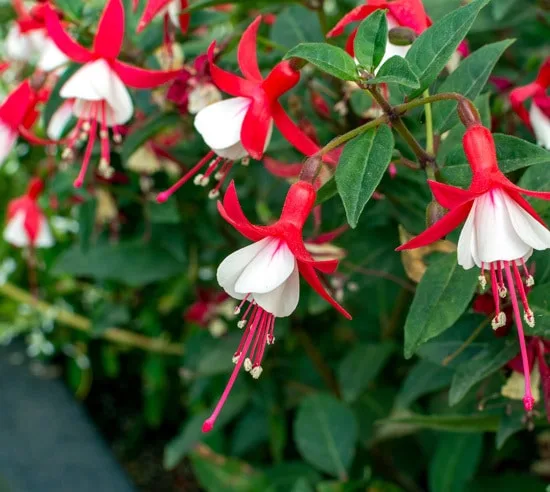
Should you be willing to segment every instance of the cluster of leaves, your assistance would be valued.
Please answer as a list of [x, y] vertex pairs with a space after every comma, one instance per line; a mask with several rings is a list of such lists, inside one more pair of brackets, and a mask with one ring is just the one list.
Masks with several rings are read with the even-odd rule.
[[[94, 381], [113, 380], [122, 387], [125, 379], [135, 384], [140, 427], [172, 429], [175, 434], [165, 448], [164, 465], [170, 471], [187, 459], [201, 487], [211, 492], [308, 491], [326, 492], [381, 491], [543, 490], [542, 481], [529, 470], [544, 469], [548, 460], [527, 430], [522, 404], [500, 395], [509, 374], [504, 365], [519, 352], [515, 337], [495, 338], [488, 317], [474, 312], [471, 301], [478, 295], [478, 272], [458, 268], [453, 245], [457, 238], [402, 256], [393, 251], [408, 234], [423, 231], [431, 199], [424, 170], [398, 165], [395, 177], [386, 172], [391, 162], [418, 160], [405, 141], [386, 120], [351, 139], [344, 147], [338, 166], [319, 191], [323, 232], [348, 223], [352, 227], [336, 241], [345, 257], [331, 287], [354, 316], [353, 322], [344, 320], [306, 289], [294, 317], [277, 322], [277, 342], [269, 351], [260, 381], [241, 376], [212, 434], [204, 437], [200, 430], [232, 367], [231, 358], [240, 337], [235, 320], [220, 311], [215, 319], [229, 329], [222, 338], [214, 338], [208, 330], [183, 319], [183, 314], [204, 292], [217, 289], [214, 278], [216, 265], [243, 242], [221, 220], [203, 188], [190, 186], [161, 206], [143, 191], [142, 177], [128, 171], [128, 183], [96, 185], [112, 196], [117, 208], [116, 232], [97, 221], [101, 201], [95, 189], [74, 192], [75, 169], [58, 170], [46, 190], [56, 200], [57, 246], [40, 254], [39, 275], [41, 294], [51, 304], [37, 311], [6, 297], [0, 305], [6, 323], [0, 324], [0, 335], [4, 340], [29, 330], [41, 356], [52, 356], [42, 349], [46, 341], [66, 356], [67, 378], [77, 394], [84, 397]], [[428, 90], [432, 94], [455, 92], [475, 101], [485, 125], [494, 127], [500, 167], [528, 189], [550, 190], [550, 153], [534, 144], [528, 130], [520, 127], [505, 98], [488, 81], [491, 73], [509, 78], [517, 86], [532, 80], [543, 55], [549, 20], [548, 12], [523, 0], [423, 2], [435, 23], [414, 41], [406, 57], [391, 57], [380, 66], [388, 34], [384, 10], [376, 11], [360, 24], [355, 41], [355, 60], [339, 46], [340, 40], [327, 44], [323, 30], [356, 5], [352, 1], [320, 2], [236, 2], [230, 12], [210, 9], [223, 1], [192, 2], [190, 34], [177, 40], [188, 61], [205, 52], [212, 39], [227, 39], [222, 64], [235, 69], [234, 46], [253, 13], [276, 14], [273, 24], [261, 28], [260, 66], [267, 69], [283, 58], [305, 60], [302, 81], [284, 100], [296, 119], [311, 126], [322, 144], [363, 124], [372, 100], [362, 89], [387, 83], [392, 105], [416, 99]], [[135, 97], [136, 113], [142, 116], [111, 160], [116, 169], [124, 170], [129, 160], [160, 134], [177, 131], [182, 137], [169, 152], [189, 168], [207, 151], [205, 145], [192, 131], [192, 119], [145, 90]], [[471, 174], [460, 142], [464, 129], [456, 116], [456, 101], [434, 102], [429, 117], [423, 105], [409, 111], [401, 119], [421, 146], [434, 137], [438, 180], [467, 187]], [[234, 171], [247, 215], [266, 223], [278, 215], [288, 184], [269, 174], [260, 162]], [[52, 158], [42, 150], [19, 144], [18, 153], [1, 170], [2, 207], [23, 188], [31, 172]], [[534, 254], [538, 284], [529, 295], [538, 323], [527, 334], [550, 337], [550, 264], [547, 253]], [[155, 63], [154, 52], [162, 43], [160, 24], [153, 24], [140, 37], [135, 33], [138, 16], [128, 0], [126, 57]], [[81, 38], [88, 39], [103, 1], [56, 0], [56, 4], [77, 27]], [[266, 154], [282, 162], [299, 162], [302, 158], [276, 133]], [[472, 52], [450, 76], [445, 67], [467, 33]], [[47, 123], [60, 104], [59, 88], [72, 72], [70, 67], [45, 105], [44, 118]], [[312, 90], [329, 102], [329, 118], [320, 116], [310, 98]], [[147, 177], [149, 189], [164, 189], [170, 181], [161, 170]], [[19, 260], [9, 282], [27, 286], [27, 267]], [[155, 349], [155, 339], [176, 341], [175, 355]], [[142, 334], [141, 350], [128, 348], [123, 333]], [[534, 415], [542, 450], [544, 422]], [[9, 20], [12, 10], [0, 4], [0, 18]], [[0, 250], [3, 259], [16, 256], [4, 243]], [[542, 217], [550, 218], [547, 206], [535, 204]], [[332, 110], [343, 103], [347, 111]], [[428, 116], [432, 135], [426, 134]], [[10, 295], [3, 284], [0, 293]]]

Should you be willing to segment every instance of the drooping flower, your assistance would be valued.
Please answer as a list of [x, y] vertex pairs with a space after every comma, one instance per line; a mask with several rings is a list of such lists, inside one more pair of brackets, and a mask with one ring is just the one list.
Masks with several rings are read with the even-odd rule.
[[322, 261], [315, 260], [306, 248], [303, 239], [303, 227], [314, 205], [316, 194], [312, 185], [300, 180], [289, 188], [280, 219], [270, 226], [257, 226], [250, 223], [242, 211], [233, 182], [229, 186], [222, 203], [218, 202], [218, 210], [224, 219], [252, 243], [228, 256], [220, 265], [217, 272], [217, 281], [228, 295], [241, 301], [235, 311], [236, 315], [244, 311], [238, 326], [245, 331], [233, 359], [236, 365], [225, 389], [211, 416], [203, 423], [203, 431], [207, 432], [212, 429], [242, 366], [256, 379], [262, 374], [262, 361], [266, 346], [274, 343], [275, 318], [290, 316], [298, 305], [300, 289], [300, 275], [324, 299], [349, 320], [351, 316], [326, 290], [317, 272], [334, 273], [339, 261], [334, 259]]
[[[216, 47], [215, 42], [210, 45], [208, 52], [212, 79], [219, 89], [234, 97], [210, 105], [201, 110], [195, 117], [195, 127], [211, 150], [201, 161], [168, 190], [160, 194], [156, 199], [161, 202], [166, 201], [175, 191], [193, 177], [196, 184], [206, 186], [213, 175], [218, 181], [218, 185], [209, 193], [212, 198], [218, 196], [220, 187], [229, 173], [234, 162], [241, 160], [247, 162], [248, 156], [260, 160], [269, 143], [274, 123], [287, 140], [305, 155], [312, 155], [318, 150], [318, 146], [300, 130], [287, 114], [278, 100], [282, 95], [292, 89], [300, 80], [300, 73], [287, 61], [279, 62], [264, 79], [258, 67], [256, 48], [257, 33], [262, 17], [257, 17], [245, 31], [240, 39], [237, 55], [240, 68], [244, 78], [221, 69], [214, 62]], [[206, 166], [206, 172], [199, 174], [199, 170]]]
[[37, 178], [33, 178], [28, 187], [26, 194], [18, 198], [13, 200], [8, 204], [7, 217], [7, 223], [3, 235], [5, 241], [17, 247], [48, 248], [54, 246], [54, 240], [45, 216], [37, 202], [39, 196], [43, 190], [44, 186], [43, 181]]
[[45, 11], [51, 7], [45, 2], [38, 3], [27, 10], [22, 0], [13, 0], [13, 4], [17, 17], [10, 29], [6, 38], [6, 55], [9, 60], [28, 62], [36, 62], [36, 66], [41, 70], [48, 72], [56, 69], [65, 64], [68, 60], [48, 35], [45, 22]]
[[31, 127], [38, 115], [34, 110], [34, 105], [36, 101], [35, 96], [31, 88], [29, 81], [25, 80], [17, 88], [12, 91], [0, 105], [0, 166], [4, 161], [13, 148], [21, 131], [25, 127]]
[[[535, 81], [524, 86], [515, 89], [510, 92], [510, 100], [513, 108], [523, 121], [533, 132], [536, 138], [538, 144], [550, 150], [550, 97], [545, 93], [550, 85], [550, 56], [542, 65]], [[529, 111], [525, 105], [528, 99], [532, 99]]]
[[68, 140], [64, 153], [64, 158], [72, 158], [73, 148], [79, 140], [88, 140], [80, 172], [74, 183], [78, 187], [82, 186], [90, 160], [98, 129], [101, 143], [101, 157], [99, 167], [100, 174], [107, 178], [113, 174], [110, 161], [109, 127], [113, 132], [115, 141], [121, 141], [121, 135], [119, 127], [131, 119], [134, 111], [132, 100], [126, 86], [138, 89], [154, 88], [171, 80], [177, 75], [177, 71], [154, 71], [132, 66], [117, 59], [121, 49], [124, 35], [124, 8], [121, 0], [109, 0], [104, 8], [91, 50], [81, 46], [66, 33], [58, 17], [50, 7], [46, 12], [46, 23], [49, 34], [61, 51], [73, 61], [82, 64], [81, 68], [70, 77], [60, 90], [61, 97], [74, 100], [73, 111], [78, 121]]
[[[527, 299], [526, 288], [534, 285], [534, 280], [525, 263], [535, 250], [543, 250], [550, 247], [550, 232], [534, 209], [521, 195], [523, 194], [550, 201], [550, 193], [525, 190], [509, 181], [498, 168], [495, 145], [491, 131], [479, 124], [467, 127], [463, 140], [464, 149], [473, 173], [473, 177], [470, 187], [466, 190], [433, 181], [428, 182], [438, 203], [450, 210], [445, 216], [419, 235], [401, 246], [398, 250], [409, 249], [425, 246], [441, 238], [465, 221], [459, 239], [457, 253], [459, 265], [466, 269], [476, 266], [481, 269], [480, 282], [483, 288], [486, 284], [485, 271], [489, 274], [496, 314], [492, 322], [494, 330], [506, 325], [506, 315], [501, 309], [501, 300], [509, 294], [518, 332], [524, 368], [528, 368], [525, 340], [517, 293], [523, 306], [525, 323], [534, 327], [535, 319]], [[525, 391], [523, 400], [526, 410], [531, 410], [534, 402], [531, 392], [529, 371], [525, 369]]]
[[180, 112], [187, 114], [196, 114], [209, 105], [218, 102], [223, 98], [218, 88], [212, 82], [209, 70], [208, 56], [204, 54], [199, 56], [195, 59], [192, 67], [184, 67], [169, 88], [166, 95], [167, 99], [177, 105]]

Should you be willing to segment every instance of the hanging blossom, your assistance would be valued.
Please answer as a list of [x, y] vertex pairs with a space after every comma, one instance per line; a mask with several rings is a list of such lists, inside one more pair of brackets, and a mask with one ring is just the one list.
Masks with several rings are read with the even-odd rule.
[[121, 50], [124, 34], [124, 8], [121, 0], [109, 0], [103, 11], [91, 50], [80, 45], [67, 34], [54, 10], [50, 8], [46, 13], [46, 23], [49, 34], [61, 51], [73, 61], [82, 64], [81, 68], [70, 77], [60, 90], [60, 97], [74, 101], [72, 110], [78, 121], [68, 139], [67, 145], [63, 153], [65, 160], [74, 156], [74, 148], [79, 140], [87, 141], [86, 147], [80, 172], [74, 183], [75, 187], [81, 187], [84, 181], [98, 130], [101, 144], [101, 157], [98, 170], [103, 177], [109, 178], [113, 173], [110, 162], [109, 127], [113, 132], [114, 142], [121, 142], [120, 126], [132, 119], [134, 110], [132, 101], [126, 86], [138, 89], [148, 89], [157, 87], [175, 78], [177, 71], [153, 71], [136, 67], [122, 62], [117, 58]]
[[47, 1], [41, 2], [35, 5], [30, 9], [26, 8], [22, 0], [12, 0], [13, 7], [16, 12], [17, 17], [7, 33], [5, 50], [7, 59], [14, 61], [31, 62], [36, 61], [37, 68], [46, 72], [54, 70], [68, 62], [67, 58], [57, 47], [55, 43], [49, 36], [46, 29], [45, 14], [47, 10], [52, 8]]
[[177, 105], [179, 111], [183, 114], [196, 114], [211, 104], [221, 101], [222, 95], [216, 86], [212, 83], [212, 79], [210, 75], [208, 56], [204, 54], [198, 56], [194, 61], [192, 66], [183, 68], [169, 88], [166, 94], [167, 99]]
[[[545, 60], [541, 67], [535, 81], [527, 85], [515, 89], [510, 92], [510, 100], [513, 108], [523, 121], [533, 132], [536, 138], [538, 144], [550, 150], [550, 97], [546, 93], [550, 84], [550, 57]], [[525, 106], [527, 99], [531, 99], [531, 103], [529, 111]]]
[[550, 341], [537, 337], [528, 337], [526, 343], [526, 347], [527, 359], [526, 360], [519, 354], [508, 362], [507, 366], [513, 371], [511, 376], [501, 390], [501, 394], [507, 398], [516, 399], [521, 399], [518, 389], [525, 384], [523, 374], [525, 370], [524, 364], [527, 364], [527, 370], [532, 376], [531, 387], [533, 395], [536, 402], [540, 399], [540, 395], [538, 382], [542, 382], [542, 388], [547, 418], [550, 422], [550, 369], [546, 361], [546, 357], [550, 352]]
[[532, 328], [536, 322], [527, 300], [526, 287], [534, 286], [534, 279], [526, 266], [526, 261], [534, 251], [550, 248], [550, 232], [534, 209], [520, 194], [550, 200], [550, 193], [525, 190], [509, 181], [498, 168], [495, 145], [491, 131], [477, 123], [468, 127], [463, 138], [464, 149], [473, 173], [473, 177], [470, 187], [466, 190], [433, 181], [428, 182], [436, 200], [444, 207], [450, 209], [449, 213], [418, 236], [401, 246], [398, 250], [418, 248], [430, 244], [446, 235], [465, 221], [458, 242], [457, 256], [459, 265], [466, 269], [476, 266], [481, 268], [480, 282], [483, 288], [486, 284], [485, 271], [489, 274], [496, 313], [491, 325], [495, 330], [506, 325], [506, 314], [501, 308], [501, 301], [509, 295], [518, 332], [525, 377], [524, 406], [527, 411], [532, 409], [534, 402], [531, 391], [530, 375], [528, 370], [526, 346], [517, 293], [523, 306], [525, 322]]
[[317, 293], [348, 319], [350, 315], [326, 290], [316, 271], [333, 274], [338, 265], [338, 260], [316, 261], [307, 250], [303, 240], [303, 227], [314, 205], [316, 193], [312, 185], [302, 180], [291, 186], [287, 194], [280, 219], [270, 226], [257, 226], [250, 223], [243, 212], [238, 199], [234, 184], [230, 184], [223, 201], [218, 203], [218, 210], [224, 219], [252, 243], [228, 256], [220, 265], [217, 271], [217, 281], [228, 295], [241, 301], [234, 314], [244, 313], [238, 325], [244, 332], [239, 346], [233, 356], [233, 361], [236, 365], [224, 391], [212, 414], [203, 424], [203, 432], [211, 431], [242, 366], [256, 380], [261, 374], [263, 356], [267, 345], [273, 344], [275, 340], [274, 331], [276, 318], [291, 316], [299, 301], [299, 280], [301, 275]]
[[[165, 36], [165, 41], [170, 40], [171, 37], [169, 33], [168, 23], [170, 22], [176, 27], [180, 29], [182, 33], [186, 33], [188, 29], [190, 21], [190, 14], [184, 12], [189, 3], [188, 0], [148, 0], [137, 26], [138, 33], [144, 30], [152, 21], [156, 16], [164, 16]], [[132, 0], [133, 4], [133, 10], [136, 11], [139, 4], [139, 0]]]
[[27, 189], [26, 194], [9, 202], [7, 213], [7, 224], [4, 230], [3, 236], [5, 241], [17, 247], [48, 248], [54, 246], [54, 240], [45, 216], [37, 201], [44, 188], [44, 184], [42, 180], [38, 178], [33, 178], [30, 182]]
[[[300, 130], [287, 114], [278, 100], [282, 95], [292, 89], [300, 80], [300, 72], [294, 69], [290, 62], [284, 61], [277, 64], [264, 79], [258, 67], [256, 44], [257, 32], [261, 22], [261, 17], [257, 17], [245, 31], [240, 39], [237, 55], [239, 66], [244, 78], [223, 70], [214, 63], [216, 44], [212, 43], [208, 50], [211, 77], [216, 86], [233, 97], [210, 105], [200, 111], [195, 118], [195, 127], [211, 150], [207, 155], [175, 184], [166, 191], [159, 194], [157, 198], [158, 202], [164, 202], [184, 184], [193, 177], [196, 185], [207, 186], [212, 175], [219, 182], [209, 194], [211, 198], [218, 197], [220, 189], [235, 162], [241, 160], [245, 165], [248, 161], [248, 156], [260, 161], [270, 141], [273, 122], [285, 138], [301, 152], [306, 155], [312, 155], [318, 150], [318, 146]], [[198, 173], [203, 167], [207, 167], [205, 173]]]
[[[387, 22], [388, 32], [394, 28], [410, 28], [417, 36], [423, 33], [433, 23], [425, 11], [422, 0], [398, 0], [394, 1], [378, 0], [367, 0], [364, 5], [358, 6], [345, 15], [326, 36], [330, 38], [342, 35], [349, 24], [362, 21], [376, 10], [387, 9]], [[380, 63], [379, 67], [387, 60], [393, 56], [405, 57], [411, 45], [400, 45], [392, 43], [388, 34], [385, 53]], [[448, 66], [450, 72], [457, 67], [460, 60], [468, 54], [468, 46], [464, 41], [456, 51]], [[356, 27], [348, 37], [346, 43], [346, 51], [354, 57], [354, 42], [357, 32]]]
[[9, 154], [15, 146], [18, 136], [33, 125], [39, 115], [34, 108], [37, 100], [28, 80], [25, 80], [10, 93], [0, 105], [0, 165], [2, 165]]

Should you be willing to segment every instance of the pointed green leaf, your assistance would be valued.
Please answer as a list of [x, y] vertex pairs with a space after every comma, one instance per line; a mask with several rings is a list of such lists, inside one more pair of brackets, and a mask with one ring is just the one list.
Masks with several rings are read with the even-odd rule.
[[368, 84], [393, 83], [412, 88], [416, 88], [421, 87], [417, 77], [411, 68], [407, 60], [397, 55], [395, 55], [387, 60], [380, 68], [376, 76], [368, 81]]
[[465, 270], [457, 264], [456, 254], [449, 254], [434, 261], [428, 268], [417, 288], [405, 325], [405, 342], [404, 349], [405, 357], [410, 359], [420, 345], [436, 336], [452, 326], [465, 311], [475, 291], [478, 273], [475, 269]]
[[451, 12], [435, 23], [418, 37], [412, 45], [406, 56], [418, 78], [420, 82], [420, 88], [410, 94], [409, 98], [418, 96], [435, 80], [468, 32], [480, 11], [490, 0], [474, 0], [467, 5]]
[[325, 43], [302, 43], [288, 51], [283, 59], [297, 58], [302, 59], [314, 65], [321, 70], [339, 79], [344, 80], [353, 81], [357, 79], [357, 72], [356, 65], [352, 57], [342, 49]]
[[[455, 92], [459, 93], [468, 98], [474, 100], [485, 86], [490, 75], [496, 63], [503, 53], [515, 40], [505, 40], [498, 42], [486, 45], [477, 50], [462, 61], [458, 67], [441, 85], [438, 89], [437, 93]], [[459, 121], [456, 113], [457, 101], [441, 101], [432, 105], [433, 109], [434, 129], [437, 134], [441, 134], [450, 129]]]
[[322, 471], [344, 480], [347, 476], [347, 472], [352, 462], [358, 437], [358, 427], [353, 412], [344, 404], [330, 395], [324, 394], [315, 394], [302, 400], [296, 416], [294, 427], [294, 437], [298, 450], [305, 460]]
[[387, 125], [383, 125], [376, 129], [372, 129], [359, 136], [347, 143], [340, 158], [336, 173], [336, 185], [343, 202], [349, 224], [354, 228], [356, 227], [360, 216], [366, 204], [379, 184], [391, 159], [394, 142], [392, 133]]
[[285, 8], [277, 15], [276, 20], [271, 29], [270, 38], [276, 44], [289, 49], [301, 43], [310, 42], [322, 42], [324, 38], [317, 15], [314, 11], [308, 9], [301, 5], [292, 5]]
[[381, 61], [384, 55], [386, 48], [388, 29], [386, 17], [386, 12], [380, 9], [375, 11], [362, 21], [358, 28], [354, 43], [354, 54], [360, 64], [370, 71], [374, 71]]

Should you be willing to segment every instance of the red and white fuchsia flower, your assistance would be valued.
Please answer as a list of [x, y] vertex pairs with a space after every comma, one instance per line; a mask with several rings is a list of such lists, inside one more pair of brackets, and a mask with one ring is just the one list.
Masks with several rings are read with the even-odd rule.
[[101, 156], [99, 171], [101, 175], [108, 178], [113, 174], [110, 162], [109, 127], [113, 132], [115, 141], [120, 141], [121, 135], [118, 127], [131, 119], [134, 111], [132, 100], [126, 86], [138, 89], [154, 88], [171, 80], [177, 75], [177, 71], [153, 71], [140, 68], [124, 63], [117, 59], [121, 49], [124, 35], [124, 8], [121, 0], [108, 0], [101, 17], [91, 50], [80, 45], [66, 33], [56, 13], [50, 8], [46, 13], [46, 23], [49, 35], [61, 50], [73, 61], [84, 65], [61, 87], [60, 94], [63, 98], [74, 100], [73, 111], [78, 121], [68, 140], [64, 155], [65, 159], [72, 157], [74, 147], [79, 140], [88, 140], [80, 172], [74, 183], [77, 188], [83, 185], [98, 130], [101, 142]]
[[7, 219], [7, 224], [4, 230], [3, 236], [6, 242], [18, 247], [47, 248], [54, 246], [54, 240], [45, 216], [37, 202], [39, 196], [43, 190], [44, 184], [39, 178], [33, 178], [28, 187], [26, 194], [19, 198], [13, 200], [8, 204]]
[[38, 115], [34, 110], [34, 106], [36, 99], [28, 80], [24, 80], [17, 88], [12, 91], [0, 105], [0, 165], [2, 165], [6, 158], [13, 149], [22, 129], [31, 127]]
[[[237, 56], [240, 68], [244, 78], [228, 72], [218, 67], [214, 62], [216, 46], [215, 42], [210, 45], [208, 52], [211, 77], [216, 86], [233, 97], [207, 106], [196, 115], [195, 127], [211, 150], [204, 158], [172, 187], [158, 196], [158, 201], [163, 202], [193, 176], [196, 184], [206, 186], [211, 176], [215, 176], [219, 183], [210, 193], [211, 198], [218, 196], [220, 187], [227, 176], [234, 162], [251, 157], [257, 160], [261, 159], [269, 143], [274, 123], [288, 141], [305, 155], [312, 155], [318, 150], [318, 146], [300, 130], [287, 114], [278, 100], [282, 95], [292, 89], [300, 80], [300, 73], [287, 61], [279, 62], [264, 79], [257, 63], [256, 40], [262, 17], [257, 17], [245, 31], [240, 39]], [[197, 174], [205, 165], [207, 168], [204, 174]]]
[[[547, 91], [550, 84], [550, 58], [547, 58], [541, 67], [537, 77], [535, 81], [525, 86], [512, 90], [509, 97], [513, 108], [523, 121], [533, 132], [536, 138], [538, 144], [550, 150], [550, 96], [547, 95]], [[525, 106], [527, 99], [531, 99], [531, 103], [529, 111]]]
[[[338, 260], [316, 261], [307, 250], [303, 240], [303, 227], [314, 205], [316, 193], [312, 185], [301, 180], [289, 188], [280, 219], [270, 226], [257, 226], [250, 223], [242, 211], [233, 182], [229, 187], [222, 203], [218, 202], [218, 209], [223, 218], [252, 243], [228, 256], [220, 265], [217, 272], [217, 281], [230, 296], [241, 301], [235, 311], [237, 315], [244, 310], [239, 326], [244, 332], [241, 342], [232, 359], [236, 365], [225, 389], [211, 416], [203, 423], [203, 431], [207, 432], [212, 429], [242, 366], [256, 379], [263, 373], [261, 364], [266, 346], [274, 343], [275, 318], [290, 316], [296, 308], [299, 300], [299, 280], [301, 275], [318, 294], [347, 318], [351, 319], [349, 313], [330, 296], [316, 272], [333, 273], [338, 265]], [[243, 308], [248, 301], [248, 308]]]
[[47, 2], [41, 2], [27, 10], [22, 0], [13, 0], [13, 7], [17, 14], [17, 18], [8, 33], [6, 40], [6, 54], [7, 58], [14, 61], [33, 62], [35, 61], [38, 68], [44, 71], [49, 71], [54, 70], [64, 64], [68, 61], [67, 57], [59, 50], [54, 42], [48, 35], [45, 22], [45, 13], [47, 9], [51, 8]]
[[540, 217], [521, 194], [543, 199], [550, 200], [550, 193], [525, 190], [510, 182], [498, 168], [495, 145], [491, 131], [477, 123], [467, 128], [463, 140], [464, 149], [473, 173], [473, 177], [470, 187], [466, 190], [433, 181], [428, 181], [435, 198], [443, 207], [450, 209], [449, 213], [422, 233], [397, 249], [411, 249], [427, 245], [443, 237], [457, 227], [465, 220], [459, 239], [457, 254], [459, 264], [467, 270], [475, 266], [481, 268], [480, 282], [483, 288], [486, 284], [485, 271], [489, 272], [496, 313], [492, 323], [494, 330], [506, 325], [506, 316], [500, 307], [501, 300], [509, 294], [518, 331], [525, 378], [525, 391], [523, 400], [526, 410], [531, 410], [534, 403], [532, 396], [525, 341], [517, 296], [518, 292], [524, 311], [524, 319], [529, 326], [534, 326], [535, 319], [527, 301], [526, 289], [535, 283], [525, 263], [535, 250], [550, 249], [550, 232]]

